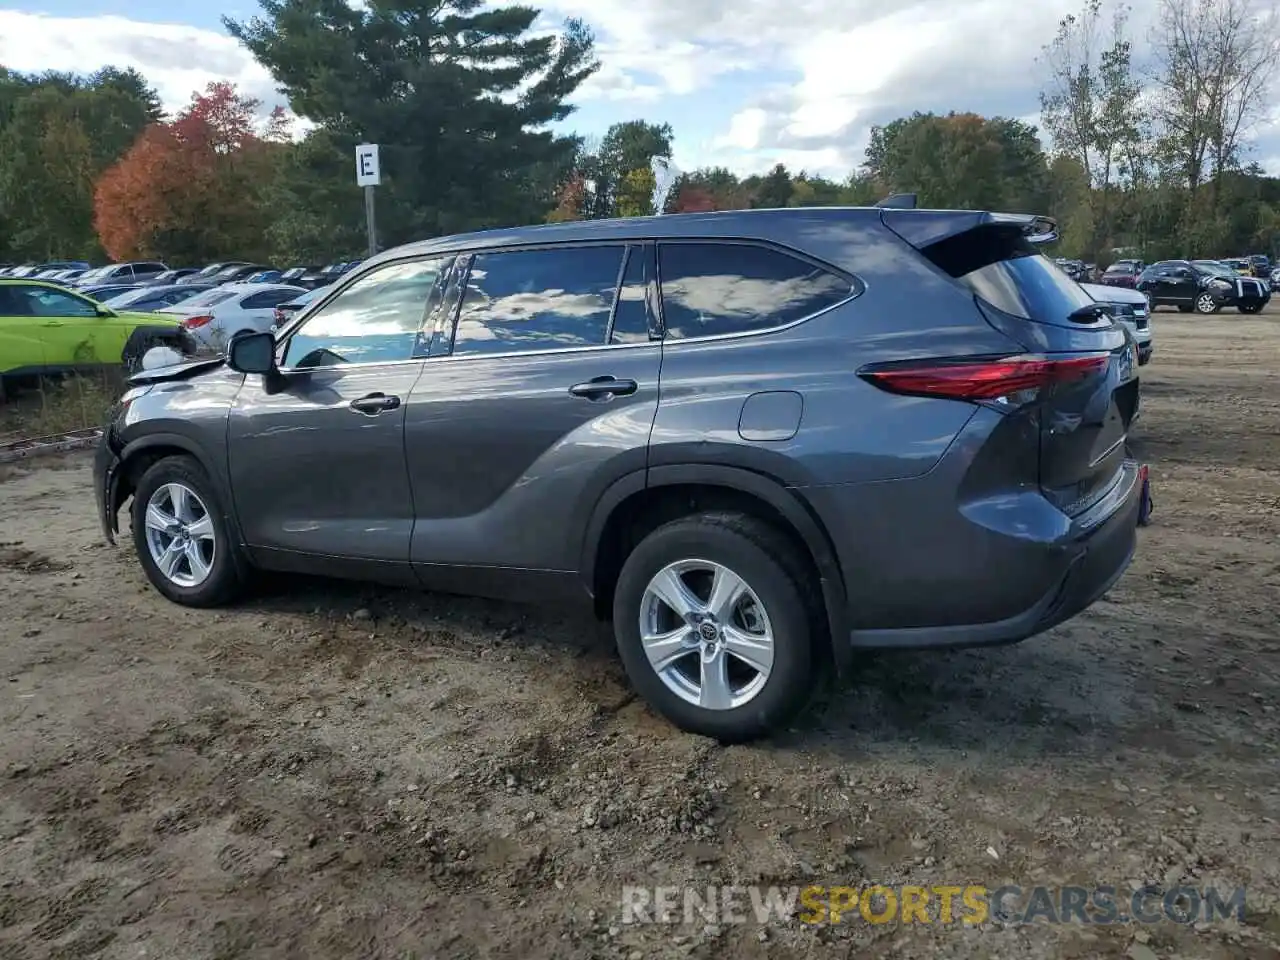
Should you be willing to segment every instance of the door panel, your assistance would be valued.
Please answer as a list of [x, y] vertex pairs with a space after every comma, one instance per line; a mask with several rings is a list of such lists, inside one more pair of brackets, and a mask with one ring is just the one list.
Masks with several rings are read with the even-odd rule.
[[421, 348], [424, 320], [453, 259], [436, 257], [390, 262], [356, 277], [305, 320], [278, 348], [282, 372], [277, 378], [247, 377], [231, 413], [229, 430], [230, 472], [245, 539], [266, 565], [285, 566], [287, 553], [342, 558], [343, 566], [330, 572], [413, 581], [408, 557], [415, 512], [404, 450], [404, 424], [408, 398], [425, 362]]
[[[575, 570], [582, 546], [565, 535], [582, 499], [598, 497], [609, 484], [628, 473], [645, 470], [647, 443], [657, 409], [661, 346], [656, 343], [589, 351], [493, 358], [429, 360], [411, 396], [405, 428], [408, 463], [417, 515], [410, 553], [415, 564], [473, 565], [480, 564], [550, 570]], [[630, 395], [593, 399], [572, 395], [569, 388], [606, 376], [636, 383]]]
[[[467, 274], [454, 336], [439, 337], [411, 396], [406, 421], [407, 456], [417, 515], [410, 553], [421, 578], [429, 586], [451, 587], [451, 570], [474, 565], [536, 571], [576, 572], [582, 546], [573, 520], [615, 480], [646, 469], [648, 442], [657, 410], [661, 351], [649, 292], [653, 284], [652, 249], [636, 244], [625, 253], [621, 244], [477, 254]], [[473, 593], [485, 590], [474, 578], [466, 584]]]
[[[270, 391], [261, 377], [248, 376], [231, 410], [229, 428], [229, 464], [237, 511], [245, 539], [251, 547], [406, 564], [413, 519], [413, 504], [404, 455], [405, 402], [420, 372], [422, 360], [398, 364], [333, 366], [287, 374], [283, 389]], [[378, 392], [401, 403], [379, 412], [360, 412], [351, 404]]]

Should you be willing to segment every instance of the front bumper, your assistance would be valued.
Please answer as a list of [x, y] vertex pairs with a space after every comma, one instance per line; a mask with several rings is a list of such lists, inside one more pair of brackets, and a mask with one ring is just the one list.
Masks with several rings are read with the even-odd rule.
[[93, 472], [96, 501], [100, 523], [104, 536], [108, 543], [114, 544], [118, 528], [117, 516], [118, 508], [117, 494], [118, 490], [120, 461], [112, 445], [112, 430], [109, 428], [104, 431], [95, 455]]

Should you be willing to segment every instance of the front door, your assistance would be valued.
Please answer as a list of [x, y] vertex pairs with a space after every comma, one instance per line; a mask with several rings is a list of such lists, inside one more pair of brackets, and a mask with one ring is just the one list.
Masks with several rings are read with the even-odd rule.
[[331, 572], [384, 579], [411, 579], [408, 563], [414, 509], [405, 456], [404, 429], [407, 402], [427, 355], [421, 325], [433, 290], [449, 260], [421, 258], [384, 264], [329, 297], [281, 339], [278, 356], [282, 374], [277, 378], [247, 376], [230, 412], [229, 461], [236, 507], [246, 540], [260, 564], [289, 570], [304, 558], [327, 557], [336, 561]]
[[415, 568], [426, 586], [514, 596], [530, 584], [573, 585], [582, 546], [577, 521], [611, 483], [624, 476], [645, 477], [648, 443], [657, 408], [661, 351], [650, 306], [651, 247], [618, 243], [479, 253], [472, 260], [455, 326], [448, 322], [410, 398], [406, 429], [409, 469], [417, 515], [410, 549]]

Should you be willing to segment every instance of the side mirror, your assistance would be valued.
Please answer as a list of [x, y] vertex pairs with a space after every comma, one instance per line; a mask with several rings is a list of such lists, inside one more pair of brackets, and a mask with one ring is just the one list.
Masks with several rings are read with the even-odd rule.
[[276, 342], [272, 333], [256, 332], [234, 337], [229, 344], [227, 360], [228, 366], [235, 371], [248, 374], [270, 374], [276, 370], [275, 355]]
[[111, 318], [118, 315], [110, 308], [102, 304], [95, 304], [95, 311], [98, 317], [105, 318]]

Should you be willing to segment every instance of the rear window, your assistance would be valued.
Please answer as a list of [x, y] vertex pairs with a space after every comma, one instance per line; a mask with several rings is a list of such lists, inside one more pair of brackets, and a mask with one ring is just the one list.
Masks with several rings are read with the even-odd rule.
[[969, 288], [979, 299], [1004, 312], [1021, 318], [1050, 322], [1064, 321], [1077, 309], [1093, 305], [1094, 301], [1083, 288], [1023, 238], [1020, 231], [997, 225], [977, 228], [946, 239], [924, 249], [923, 253], [937, 266]]
[[229, 291], [218, 289], [212, 289], [183, 301], [184, 305], [195, 307], [211, 307], [230, 299], [236, 295], [234, 291]]

